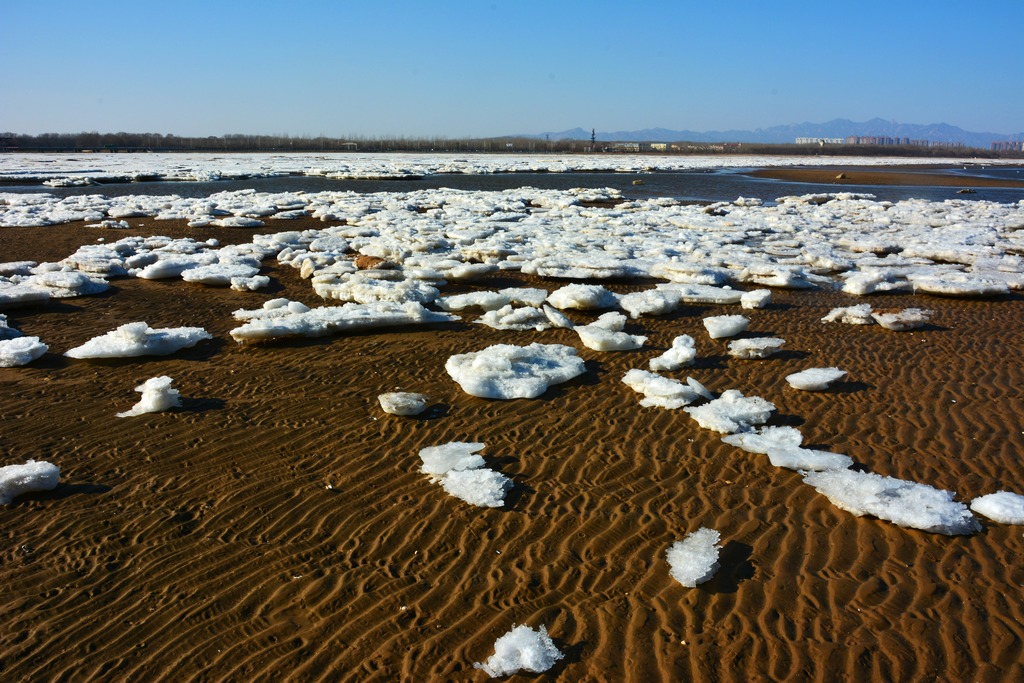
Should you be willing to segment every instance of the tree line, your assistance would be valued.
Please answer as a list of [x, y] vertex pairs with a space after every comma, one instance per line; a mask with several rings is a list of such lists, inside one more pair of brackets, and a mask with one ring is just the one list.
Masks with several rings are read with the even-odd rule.
[[574, 154], [592, 153], [715, 154], [942, 157], [1024, 157], [1020, 152], [995, 152], [978, 148], [851, 145], [829, 145], [824, 147], [790, 144], [676, 142], [672, 143], [626, 143], [573, 139], [550, 140], [532, 137], [455, 138], [433, 137], [424, 138], [404, 137], [347, 137], [230, 134], [219, 136], [183, 136], [155, 133], [101, 133], [94, 131], [74, 133], [48, 133], [36, 135], [0, 133], [0, 151], [17, 152], [270, 152], [332, 153], [350, 151], [373, 152], [536, 153]]

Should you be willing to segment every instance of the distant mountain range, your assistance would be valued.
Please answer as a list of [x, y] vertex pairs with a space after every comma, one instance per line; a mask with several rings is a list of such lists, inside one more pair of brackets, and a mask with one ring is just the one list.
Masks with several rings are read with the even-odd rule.
[[[793, 143], [799, 137], [844, 138], [850, 136], [886, 136], [945, 143], [961, 143], [969, 147], [988, 148], [993, 141], [1024, 140], [1024, 133], [1010, 135], [984, 132], [972, 132], [944, 123], [922, 125], [901, 123], [876, 118], [863, 122], [856, 122], [845, 119], [837, 119], [822, 123], [800, 123], [753, 130], [707, 131], [703, 132], [657, 128], [632, 131], [596, 132], [596, 140], [601, 141], [652, 142], [669, 142], [684, 141], [713, 143], [728, 142], [742, 142], [780, 144]], [[520, 136], [554, 140], [589, 140], [592, 132], [579, 127], [571, 130]]]

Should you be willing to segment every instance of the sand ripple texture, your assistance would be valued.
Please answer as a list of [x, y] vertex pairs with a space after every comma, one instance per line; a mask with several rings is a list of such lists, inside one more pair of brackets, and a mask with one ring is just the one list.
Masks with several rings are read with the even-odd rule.
[[[626, 330], [651, 336], [645, 351], [601, 354], [582, 348], [572, 332], [512, 333], [467, 324], [243, 347], [230, 342], [231, 311], [280, 295], [318, 304], [292, 270], [269, 268], [274, 292], [250, 295], [178, 283], [118, 280], [111, 294], [10, 313], [11, 323], [44, 338], [52, 352], [30, 367], [0, 370], [2, 464], [45, 458], [61, 467], [62, 484], [55, 492], [26, 496], [0, 511], [0, 579], [5, 610], [0, 646], [4, 680], [480, 681], [486, 675], [472, 667], [514, 623], [544, 624], [566, 656], [541, 679], [562, 681], [753, 680], [1024, 680], [1024, 574], [1022, 529], [991, 523], [978, 535], [954, 538], [911, 530], [841, 512], [790, 472], [724, 443], [680, 412], [644, 407], [620, 378], [688, 333], [697, 340], [698, 362], [672, 376], [692, 375], [717, 393], [732, 388], [771, 400], [779, 407], [771, 423], [799, 426], [807, 444], [847, 454], [865, 469], [956, 491], [961, 501], [1006, 488], [1020, 491], [1024, 445], [1024, 301], [1018, 296], [983, 302], [895, 296], [871, 299], [876, 308], [923, 305], [936, 311], [929, 328], [909, 334], [818, 322], [831, 307], [858, 302], [838, 294], [777, 291], [772, 308], [751, 312], [751, 333], [786, 338], [785, 352], [766, 361], [729, 359], [726, 340], [709, 341], [700, 318], [739, 308], [684, 307], [669, 317], [632, 320]], [[442, 369], [446, 357], [494, 343], [573, 344], [587, 363], [588, 373], [531, 401], [490, 401], [466, 396]], [[484, 460], [516, 482], [504, 509], [477, 509], [447, 495], [418, 471], [418, 449], [452, 440], [485, 442]], [[217, 339], [167, 358], [93, 362], [63, 360], [60, 352], [133, 319], [159, 326], [204, 325]], [[722, 532], [721, 569], [710, 582], [690, 590], [671, 580], [664, 554], [671, 543], [703, 525]], [[114, 415], [136, 402], [135, 385], [161, 374], [172, 376], [184, 399], [180, 410], [120, 420]], [[434, 405], [420, 418], [389, 417], [378, 408], [377, 394], [398, 389], [430, 394]], [[824, 394], [789, 389], [785, 375], [814, 366], [845, 368], [849, 376]], [[68, 243], [94, 235], [63, 227], [47, 229], [52, 259], [70, 253]], [[500, 283], [555, 287], [551, 282], [504, 277]], [[637, 284], [612, 284], [621, 293]]]

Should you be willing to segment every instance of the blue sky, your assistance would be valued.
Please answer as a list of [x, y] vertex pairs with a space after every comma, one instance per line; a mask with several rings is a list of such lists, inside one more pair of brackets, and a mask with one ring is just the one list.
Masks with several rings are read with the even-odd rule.
[[949, 123], [975, 132], [1018, 133], [1024, 131], [1024, 59], [1019, 48], [1024, 20], [1024, 1], [767, 2], [713, 1], [615, 2], [563, 0], [503, 2], [357, 0], [264, 2], [164, 0], [150, 2], [1, 0], [0, 59], [5, 71], [0, 89], [0, 130], [20, 133], [118, 131], [208, 135], [236, 133], [346, 136], [469, 137], [557, 131], [578, 127], [610, 132], [657, 127], [697, 131], [762, 128], [780, 124], [880, 117], [905, 123]]

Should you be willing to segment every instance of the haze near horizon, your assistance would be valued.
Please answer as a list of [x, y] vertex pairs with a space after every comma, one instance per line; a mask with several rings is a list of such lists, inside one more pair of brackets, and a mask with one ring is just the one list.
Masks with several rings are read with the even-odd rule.
[[881, 118], [910, 123], [948, 123], [970, 131], [1009, 134], [1024, 131], [1024, 94], [1018, 86], [1020, 61], [1014, 50], [1024, 21], [1024, 3], [1006, 1], [970, 6], [943, 0], [925, 5], [868, 1], [856, 3], [639, 2], [628, 5], [606, 2], [347, 2], [263, 3], [179, 1], [174, 3], [13, 1], [4, 8], [9, 31], [0, 47], [0, 59], [10, 66], [0, 98], [0, 129], [20, 134], [127, 131], [197, 136], [239, 133], [343, 137], [484, 137], [586, 128], [611, 131], [657, 128], [701, 131], [762, 128], [793, 123]]

